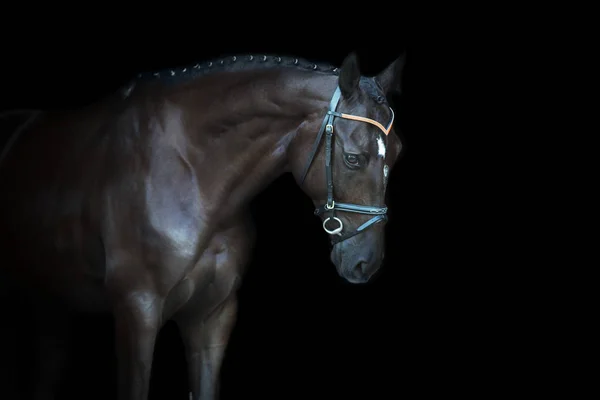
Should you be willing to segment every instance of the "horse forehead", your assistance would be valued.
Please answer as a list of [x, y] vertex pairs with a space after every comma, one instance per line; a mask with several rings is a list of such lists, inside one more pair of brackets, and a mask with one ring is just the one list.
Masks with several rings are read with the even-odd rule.
[[[367, 122], [344, 119], [343, 125], [340, 127], [340, 131], [344, 133], [350, 140], [350, 142], [365, 151], [372, 152], [374, 148], [379, 156], [385, 155], [388, 146], [386, 143], [387, 141], [383, 133], [377, 128]], [[367, 117], [379, 122], [377, 119], [367, 116]], [[351, 115], [364, 116], [359, 114], [353, 114]]]
[[377, 134], [374, 135], [370, 130], [367, 123], [356, 121], [348, 120], [348, 125], [349, 129], [348, 131], [351, 142], [365, 150], [370, 150], [372, 145], [376, 140]]

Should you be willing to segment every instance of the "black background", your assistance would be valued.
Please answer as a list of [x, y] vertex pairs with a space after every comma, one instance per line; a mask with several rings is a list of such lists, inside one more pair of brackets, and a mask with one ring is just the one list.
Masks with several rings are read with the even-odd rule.
[[[393, 13], [383, 7], [355, 11], [351, 17], [336, 17], [340, 4], [325, 5], [308, 16], [294, 18], [294, 3], [287, 12], [246, 17], [238, 7], [235, 22], [228, 13], [202, 10], [192, 12], [174, 4], [182, 14], [190, 13], [184, 21], [167, 14], [157, 18], [167, 5], [156, 6], [151, 17], [100, 18], [92, 25], [97, 8], [50, 18], [45, 25], [34, 22], [5, 29], [6, 45], [3, 51], [2, 108], [74, 106], [91, 102], [127, 82], [136, 72], [192, 63], [228, 54], [285, 54], [340, 64], [348, 53], [356, 50], [364, 75], [374, 75], [405, 51], [407, 55], [402, 96], [394, 99], [397, 129], [405, 148], [391, 175], [386, 259], [381, 273], [368, 285], [355, 286], [343, 282], [329, 261], [327, 240], [310, 202], [287, 175], [278, 180], [251, 203], [259, 234], [253, 260], [239, 293], [240, 305], [239, 319], [231, 339], [222, 373], [222, 399], [258, 398], [269, 399], [307, 398], [388, 399], [415, 393], [417, 397], [496, 393], [520, 377], [501, 368], [502, 352], [507, 351], [514, 331], [500, 326], [502, 316], [485, 294], [503, 274], [494, 266], [498, 258], [494, 253], [484, 255], [478, 229], [481, 220], [466, 215], [466, 209], [485, 201], [483, 191], [472, 190], [479, 185], [476, 171], [463, 169], [464, 155], [451, 152], [465, 140], [466, 121], [456, 124], [448, 109], [457, 110], [455, 94], [444, 91], [451, 71], [470, 72], [476, 66], [459, 63], [447, 50], [437, 53], [444, 30], [434, 40], [428, 39], [427, 18], [413, 19], [407, 8]], [[59, 398], [111, 399], [115, 392], [114, 343], [111, 318], [81, 317], [76, 322], [76, 336]], [[168, 323], [160, 334], [156, 350], [150, 399], [188, 399], [182, 346], [173, 323]], [[24, 386], [28, 376], [15, 370], [31, 361], [30, 336], [20, 335], [13, 349], [18, 356], [13, 373]], [[16, 328], [28, 325], [28, 315], [15, 311], [5, 318]], [[282, 218], [289, 231], [281, 231]], [[469, 193], [463, 191], [467, 176]], [[146, 4], [140, 12], [153, 7]]]

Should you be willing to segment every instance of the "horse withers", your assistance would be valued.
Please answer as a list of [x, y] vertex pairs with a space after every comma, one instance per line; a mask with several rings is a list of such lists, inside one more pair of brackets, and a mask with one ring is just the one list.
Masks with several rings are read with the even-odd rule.
[[[388, 175], [400, 152], [401, 143], [394, 131], [394, 112], [388, 103], [389, 94], [399, 90], [404, 58], [400, 57], [374, 77], [361, 76], [356, 56], [351, 53], [338, 68], [291, 57], [245, 55], [175, 69], [140, 75], [121, 91], [81, 110], [37, 113], [11, 138], [0, 160], [2, 270], [30, 293], [56, 300], [78, 312], [112, 312], [115, 320], [119, 400], [143, 400], [147, 399], [154, 346], [159, 328], [170, 319], [178, 324], [186, 351], [192, 400], [217, 399], [220, 367], [236, 315], [236, 294], [253, 245], [254, 232], [247, 207], [251, 199], [277, 177], [290, 171], [304, 192], [312, 199], [332, 244], [331, 259], [340, 276], [353, 283], [365, 283], [379, 269], [384, 255], [385, 195]], [[37, 387], [38, 400], [49, 394], [58, 374], [44, 374]], [[43, 326], [50, 333], [57, 308]]]

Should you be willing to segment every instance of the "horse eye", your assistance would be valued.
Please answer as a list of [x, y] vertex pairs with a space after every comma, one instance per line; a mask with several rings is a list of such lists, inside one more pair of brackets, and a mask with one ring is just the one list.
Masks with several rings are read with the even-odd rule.
[[382, 104], [385, 100], [385, 98], [384, 97], [380, 95], [380, 96], [377, 97], [376, 102], [380, 104]]
[[355, 166], [359, 165], [359, 158], [357, 155], [351, 154], [347, 154], [346, 156], [346, 160], [348, 164]]

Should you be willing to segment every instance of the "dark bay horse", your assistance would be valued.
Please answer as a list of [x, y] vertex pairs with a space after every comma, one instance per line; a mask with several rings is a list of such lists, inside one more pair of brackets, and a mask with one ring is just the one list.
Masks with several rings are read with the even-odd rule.
[[[61, 304], [79, 312], [112, 312], [115, 318], [119, 400], [145, 400], [148, 396], [152, 357], [158, 331], [168, 319], [178, 324], [186, 351], [192, 399], [217, 399], [220, 366], [236, 316], [236, 296], [253, 244], [254, 234], [247, 207], [251, 199], [279, 176], [289, 171], [313, 202], [332, 243], [331, 260], [340, 276], [353, 283], [365, 283], [378, 269], [384, 256], [385, 197], [387, 177], [400, 152], [402, 144], [393, 129], [394, 113], [388, 102], [390, 93], [399, 91], [404, 57], [399, 57], [375, 77], [361, 76], [356, 55], [350, 54], [338, 69], [291, 57], [240, 55], [182, 68], [140, 75], [121, 91], [80, 110], [36, 113], [10, 140], [0, 159], [2, 274], [28, 293], [60, 300]], [[45, 372], [38, 386], [37, 399], [49, 398], [58, 374]]]

